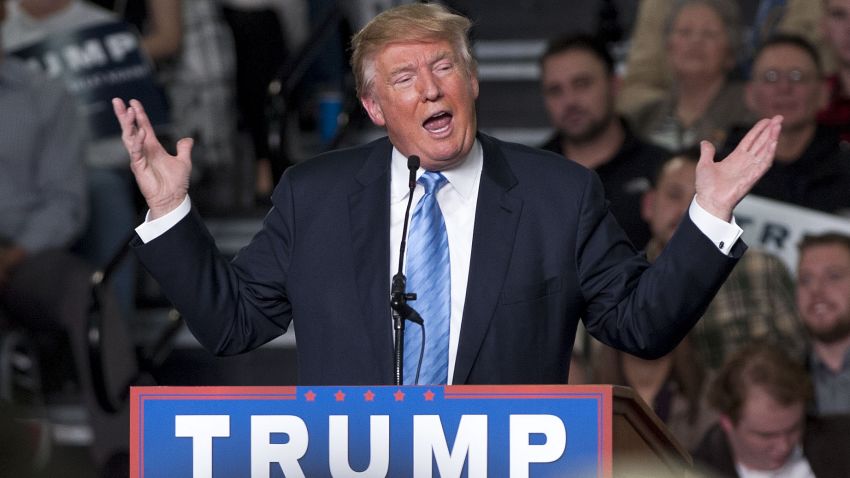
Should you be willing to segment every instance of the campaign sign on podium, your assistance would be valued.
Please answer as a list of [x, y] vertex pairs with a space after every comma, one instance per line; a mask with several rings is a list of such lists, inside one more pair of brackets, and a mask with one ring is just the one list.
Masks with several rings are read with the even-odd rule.
[[293, 387], [133, 387], [131, 395], [131, 476], [137, 478], [186, 477], [196, 478], [323, 477], [383, 476], [404, 477], [458, 476], [609, 477], [612, 473], [612, 386], [574, 386], [300, 387]]

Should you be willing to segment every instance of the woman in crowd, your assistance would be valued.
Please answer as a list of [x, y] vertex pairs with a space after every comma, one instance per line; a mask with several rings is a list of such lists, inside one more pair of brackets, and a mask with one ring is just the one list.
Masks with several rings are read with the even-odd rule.
[[742, 100], [742, 85], [737, 81], [729, 79], [736, 66], [736, 52], [741, 51], [742, 38], [740, 16], [737, 5], [728, 0], [685, 0], [676, 3], [668, 18], [665, 33], [667, 57], [672, 74], [673, 86], [664, 97], [650, 103], [633, 115], [632, 122], [638, 129], [638, 133], [649, 141], [673, 151], [685, 149], [705, 138], [721, 145], [731, 122], [746, 118], [749, 114]]

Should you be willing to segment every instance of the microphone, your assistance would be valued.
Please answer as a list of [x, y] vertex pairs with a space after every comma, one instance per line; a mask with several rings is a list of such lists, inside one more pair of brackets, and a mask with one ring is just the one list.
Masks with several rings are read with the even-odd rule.
[[402, 235], [400, 244], [399, 263], [397, 272], [392, 280], [391, 297], [391, 305], [393, 309], [400, 313], [403, 319], [408, 320], [421, 325], [423, 323], [422, 319], [416, 311], [406, 304], [406, 300], [416, 300], [416, 294], [406, 294], [406, 278], [403, 273], [403, 268], [409, 222], [409, 216], [412, 203], [413, 195], [416, 185], [416, 176], [420, 163], [420, 158], [416, 155], [411, 155], [408, 159], [407, 164], [409, 171], [409, 196], [404, 218]]
[[406, 293], [406, 278], [403, 273], [403, 268], [406, 245], [410, 211], [416, 183], [416, 175], [421, 159], [415, 155], [411, 155], [408, 159], [407, 165], [409, 170], [409, 196], [405, 212], [400, 246], [398, 270], [392, 280], [390, 299], [390, 305], [392, 310], [395, 346], [393, 359], [394, 365], [394, 384], [398, 386], [403, 385], [404, 328], [406, 319], [422, 326], [423, 340], [420, 352], [420, 362], [417, 368], [416, 379], [417, 383], [419, 372], [418, 367], [421, 366], [422, 356], [424, 352], [424, 326], [422, 317], [411, 307], [407, 304], [407, 300], [416, 300], [416, 293]]

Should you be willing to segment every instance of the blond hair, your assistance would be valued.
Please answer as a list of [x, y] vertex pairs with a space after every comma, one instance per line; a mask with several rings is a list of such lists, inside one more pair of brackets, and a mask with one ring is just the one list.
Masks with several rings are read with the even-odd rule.
[[410, 42], [449, 41], [470, 77], [476, 74], [476, 65], [468, 38], [468, 33], [471, 26], [470, 20], [451, 11], [442, 5], [413, 3], [400, 6], [387, 10], [375, 17], [362, 29], [352, 37], [351, 44], [352, 50], [351, 65], [354, 73], [356, 90], [359, 97], [364, 97], [370, 91], [374, 77], [374, 65], [375, 55], [385, 46], [392, 43]]

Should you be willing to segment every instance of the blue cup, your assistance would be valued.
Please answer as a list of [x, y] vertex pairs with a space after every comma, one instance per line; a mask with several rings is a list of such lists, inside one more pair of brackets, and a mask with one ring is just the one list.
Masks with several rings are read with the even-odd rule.
[[323, 145], [328, 144], [336, 135], [339, 125], [339, 118], [342, 111], [342, 93], [335, 91], [321, 93], [319, 99], [319, 126], [320, 140]]

